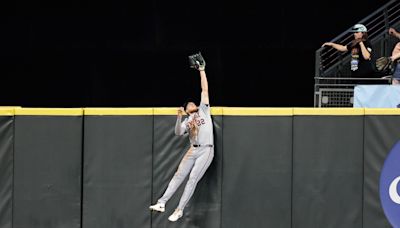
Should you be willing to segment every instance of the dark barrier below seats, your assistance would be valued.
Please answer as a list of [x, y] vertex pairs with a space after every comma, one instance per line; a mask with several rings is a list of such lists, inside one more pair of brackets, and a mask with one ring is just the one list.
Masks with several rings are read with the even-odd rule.
[[307, 227], [344, 228], [352, 228], [361, 227], [362, 223], [363, 145], [363, 116], [294, 116], [293, 169], [293, 228]]
[[222, 228], [258, 227], [278, 227], [287, 228], [291, 227], [291, 189], [292, 167], [292, 116], [258, 116], [254, 117], [242, 116], [226, 116], [224, 119], [224, 130], [223, 143], [224, 153], [223, 165], [222, 208]]
[[365, 118], [364, 158], [364, 192], [363, 215], [363, 223], [365, 228], [373, 228], [377, 227], [384, 228], [388, 228], [392, 227], [388, 222], [384, 214], [380, 203], [379, 188], [379, 183], [380, 173], [386, 157], [391, 149], [400, 139], [400, 116], [396, 115], [368, 115], [368, 112]]
[[110, 114], [106, 116], [94, 115], [86, 115], [84, 122], [84, 165], [83, 174], [84, 178], [83, 199], [83, 219], [82, 227], [90, 228], [133, 227], [150, 227], [151, 223], [148, 207], [151, 199], [152, 173], [153, 115], [142, 115], [122, 116]]
[[167, 219], [176, 207], [186, 181], [167, 204], [166, 213], [149, 212], [148, 207], [162, 195], [189, 146], [187, 137], [179, 137], [174, 135], [176, 109], [162, 108], [130, 109], [34, 109], [15, 109], [15, 114], [2, 115], [0, 108], [0, 228], [13, 228], [179, 228], [236, 228], [270, 227], [277, 228], [318, 228], [323, 227], [360, 228], [391, 227], [384, 215], [379, 198], [379, 176], [384, 161], [391, 148], [400, 138], [400, 109], [377, 110], [367, 109], [311, 109], [213, 108], [215, 152], [214, 160], [199, 184], [181, 219], [173, 224]]
[[12, 203], [13, 181], [13, 161], [14, 119], [14, 109], [0, 109], [0, 227], [5, 228], [12, 228]]
[[53, 228], [60, 227], [76, 228], [81, 227], [81, 189], [82, 165], [81, 161], [82, 151], [82, 109], [62, 111], [57, 114], [45, 110], [39, 114], [28, 110], [16, 110], [15, 129], [14, 172], [14, 179], [13, 228]]

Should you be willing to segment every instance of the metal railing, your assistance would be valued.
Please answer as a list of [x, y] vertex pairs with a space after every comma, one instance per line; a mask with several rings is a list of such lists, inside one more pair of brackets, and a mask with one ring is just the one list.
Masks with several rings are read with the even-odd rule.
[[[324, 90], [326, 87], [333, 88], [342, 89], [345, 81], [348, 80], [356, 80], [359, 82], [367, 82], [368, 84], [373, 81], [388, 82], [388, 79], [373, 78], [359, 79], [350, 78], [350, 55], [342, 53], [333, 48], [320, 48], [316, 51], [315, 62], [315, 80], [314, 103], [314, 107], [322, 107], [318, 96], [322, 95], [320, 89]], [[391, 38], [388, 33], [388, 29], [391, 27], [398, 29], [400, 26], [400, 0], [392, 0], [359, 22], [357, 23], [364, 24], [368, 29], [368, 33], [374, 53], [374, 57], [375, 59], [382, 56], [390, 56], [396, 40]], [[329, 42], [339, 43], [345, 45], [350, 43], [353, 39], [353, 34], [349, 32], [351, 28], [350, 28]], [[353, 87], [357, 84], [352, 84]]]
[[389, 75], [388, 77], [378, 78], [355, 78], [321, 77], [314, 79], [320, 82], [315, 84], [314, 101], [314, 107], [353, 107], [354, 93], [354, 86], [362, 84], [391, 84], [392, 79]]
[[[387, 32], [390, 27], [398, 27], [400, 24], [400, 0], [393, 0], [388, 3], [370, 15], [359, 22], [358, 23], [364, 24], [368, 29], [368, 34], [372, 44], [373, 45], [385, 38], [389, 38]], [[340, 52], [335, 49], [331, 48], [319, 48], [316, 52], [316, 70], [315, 68], [316, 77], [333, 76], [337, 76], [333, 74], [327, 75], [333, 68], [336, 68], [342, 64], [343, 64], [343, 56]], [[350, 28], [329, 42], [333, 42], [343, 44], [349, 44], [353, 39], [353, 34], [349, 32]], [[388, 49], [386, 44], [383, 48], [386, 49], [379, 53], [383, 55], [387, 55], [392, 51]]]

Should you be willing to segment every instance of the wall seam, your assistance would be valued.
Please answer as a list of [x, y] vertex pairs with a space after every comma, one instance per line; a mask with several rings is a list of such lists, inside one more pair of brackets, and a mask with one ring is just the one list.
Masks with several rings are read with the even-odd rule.
[[362, 201], [361, 208], [361, 227], [363, 228], [364, 226], [364, 200], [365, 194], [364, 190], [365, 184], [365, 133], [366, 119], [366, 115], [364, 115], [363, 118], [363, 128], [362, 151], [362, 192], [361, 196], [362, 198], [361, 203]]
[[81, 202], [80, 209], [81, 207], [80, 214], [80, 227], [82, 228], [83, 226], [83, 221], [84, 203], [84, 158], [85, 134], [85, 115], [82, 115], [82, 130], [81, 141], [82, 139], [81, 146]]
[[295, 117], [293, 114], [292, 119], [292, 127], [291, 131], [292, 133], [291, 138], [292, 136], [291, 143], [292, 141], [291, 158], [291, 208], [290, 212], [291, 214], [291, 222], [290, 227], [293, 228], [294, 228], [294, 221], [293, 216], [294, 218], [293, 207], [293, 197], [294, 189], [293, 191], [294, 183], [294, 146], [294, 123]]
[[[151, 151], [152, 149], [151, 156], [151, 186], [150, 197], [151, 201], [150, 204], [152, 204], [153, 200], [154, 175], [154, 143], [155, 125], [155, 116], [153, 112], [152, 119], [152, 146]], [[154, 227], [153, 226], [153, 214], [150, 210], [150, 228]]]
[[11, 206], [11, 227], [13, 228], [14, 226], [14, 198], [15, 176], [15, 139], [16, 139], [15, 135], [15, 124], [16, 118], [15, 114], [12, 118], [13, 130], [12, 135], [13, 133], [12, 156], [12, 188], [11, 192], [12, 194], [11, 201], [12, 199]]
[[221, 118], [221, 133], [222, 131], [221, 138], [221, 174], [221, 183], [220, 198], [221, 202], [220, 209], [220, 228], [222, 228], [223, 224], [222, 226], [223, 211], [222, 213], [223, 201], [223, 196], [222, 192], [223, 186], [223, 176], [224, 168], [223, 170], [224, 162], [224, 115], [222, 115]]

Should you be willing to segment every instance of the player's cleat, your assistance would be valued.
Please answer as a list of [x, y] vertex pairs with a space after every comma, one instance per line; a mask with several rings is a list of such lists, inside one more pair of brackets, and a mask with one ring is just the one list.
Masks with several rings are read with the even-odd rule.
[[165, 205], [164, 203], [160, 203], [158, 202], [157, 204], [153, 205], [150, 206], [149, 209], [154, 211], [163, 212], [165, 211]]
[[183, 211], [179, 209], [176, 209], [172, 215], [170, 216], [169, 216], [168, 220], [172, 222], [175, 222], [176, 221], [183, 216]]

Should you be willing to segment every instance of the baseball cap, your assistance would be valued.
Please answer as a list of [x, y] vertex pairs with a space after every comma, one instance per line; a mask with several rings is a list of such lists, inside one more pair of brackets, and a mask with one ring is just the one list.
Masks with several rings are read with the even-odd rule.
[[366, 26], [365, 26], [362, 24], [357, 24], [352, 27], [350, 32], [354, 33], [357, 32], [367, 32], [367, 30]]

